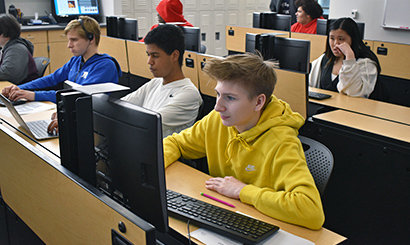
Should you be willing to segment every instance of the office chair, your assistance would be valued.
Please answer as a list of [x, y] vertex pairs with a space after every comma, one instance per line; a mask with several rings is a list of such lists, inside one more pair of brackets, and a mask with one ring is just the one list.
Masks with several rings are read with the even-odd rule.
[[202, 44], [201, 45], [199, 54], [200, 53], [205, 54], [207, 49], [206, 45]]
[[315, 183], [319, 191], [320, 195], [323, 195], [324, 191], [332, 172], [333, 168], [333, 164], [334, 160], [331, 152], [326, 146], [315, 140], [299, 135], [298, 137], [302, 144], [304, 151], [308, 167], [315, 181]]
[[37, 68], [39, 77], [43, 77], [44, 73], [50, 62], [50, 59], [46, 57], [33, 57], [34, 60]]

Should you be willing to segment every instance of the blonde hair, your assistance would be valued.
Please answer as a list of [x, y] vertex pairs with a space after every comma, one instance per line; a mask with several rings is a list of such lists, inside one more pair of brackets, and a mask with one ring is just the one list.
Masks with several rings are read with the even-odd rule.
[[[96, 46], [100, 45], [99, 44], [101, 32], [100, 26], [98, 22], [94, 19], [90, 17], [86, 16], [81, 16], [77, 19], [70, 21], [67, 25], [64, 30], [64, 34], [66, 34], [70, 31], [77, 29], [78, 34], [83, 38], [88, 40], [85, 30], [89, 33], [93, 34], [95, 41]], [[79, 19], [81, 19], [83, 23], [84, 28], [82, 27], [80, 22]]]
[[249, 53], [237, 54], [228, 56], [225, 58], [214, 58], [207, 61], [203, 71], [216, 80], [222, 82], [226, 81], [240, 84], [244, 88], [248, 91], [248, 97], [251, 99], [261, 94], [265, 94], [268, 101], [274, 90], [277, 80], [277, 76], [274, 68], [278, 65], [274, 62], [270, 61], [264, 61], [261, 55]]

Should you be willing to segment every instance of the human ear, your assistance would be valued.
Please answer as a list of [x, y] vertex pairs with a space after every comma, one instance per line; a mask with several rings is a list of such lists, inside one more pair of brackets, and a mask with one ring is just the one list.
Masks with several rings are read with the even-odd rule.
[[178, 50], [174, 50], [171, 54], [172, 61], [177, 62], [178, 62], [180, 53]]
[[263, 109], [266, 101], [266, 97], [265, 94], [261, 94], [257, 96], [256, 101], [255, 107], [255, 111], [259, 111]]

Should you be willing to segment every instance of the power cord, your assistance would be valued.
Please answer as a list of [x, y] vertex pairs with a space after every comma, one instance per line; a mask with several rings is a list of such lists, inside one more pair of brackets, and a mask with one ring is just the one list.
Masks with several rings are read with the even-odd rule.
[[187, 224], [188, 239], [189, 245], [191, 245], [191, 240], [190, 229], [189, 225], [190, 223], [190, 219], [188, 219]]

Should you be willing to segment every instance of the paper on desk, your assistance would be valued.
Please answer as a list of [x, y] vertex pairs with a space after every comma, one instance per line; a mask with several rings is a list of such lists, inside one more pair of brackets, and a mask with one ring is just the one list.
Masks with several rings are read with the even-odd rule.
[[[294, 245], [313, 245], [314, 243], [310, 241], [294, 235], [283, 230], [279, 230], [275, 234], [260, 244], [267, 245], [282, 245], [280, 244], [287, 245], [291, 244]], [[243, 244], [230, 239], [203, 228], [201, 228], [191, 233], [191, 236], [206, 244], [212, 245], [216, 244], [221, 245], [236, 245]]]
[[[18, 112], [21, 115], [33, 113], [50, 110], [50, 109], [54, 109], [56, 105], [54, 104], [47, 103], [35, 101], [31, 102], [29, 102], [19, 105], [15, 106], [15, 108]], [[0, 107], [0, 114], [1, 114], [7, 117], [11, 117], [12, 116], [6, 107], [2, 107], [1, 109]]]

